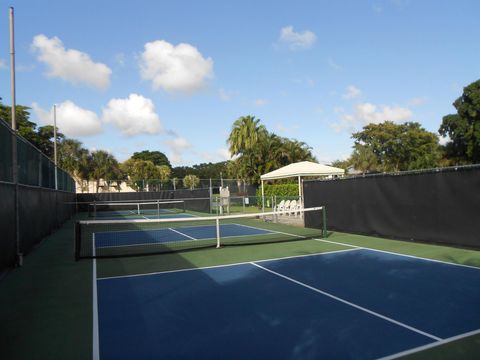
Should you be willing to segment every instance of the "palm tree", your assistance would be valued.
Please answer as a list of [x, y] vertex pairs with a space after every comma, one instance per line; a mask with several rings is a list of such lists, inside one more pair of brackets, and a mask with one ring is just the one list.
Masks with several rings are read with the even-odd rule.
[[263, 125], [259, 125], [260, 121], [253, 116], [243, 116], [236, 120], [233, 125], [232, 130], [227, 141], [231, 155], [236, 155], [241, 154], [255, 149], [259, 142], [260, 142], [267, 136], [267, 130]]
[[89, 178], [91, 156], [88, 150], [82, 147], [82, 143], [73, 139], [63, 139], [58, 148], [58, 166], [70, 173], [77, 183], [81, 185], [83, 191], [84, 186], [83, 182]]
[[199, 184], [200, 180], [196, 175], [186, 175], [183, 180], [183, 185], [191, 190], [192, 190]]
[[96, 192], [98, 192], [99, 184], [101, 179], [108, 183], [109, 180], [117, 180], [120, 175], [120, 171], [118, 163], [114, 156], [106, 151], [102, 150], [98, 150], [91, 153], [91, 170], [90, 175], [92, 179], [96, 181]]
[[169, 166], [165, 165], [159, 165], [161, 166], [156, 166], [156, 170], [158, 177], [158, 178], [160, 181], [160, 187], [162, 187], [162, 184], [167, 181], [168, 181], [171, 174], [171, 169]]

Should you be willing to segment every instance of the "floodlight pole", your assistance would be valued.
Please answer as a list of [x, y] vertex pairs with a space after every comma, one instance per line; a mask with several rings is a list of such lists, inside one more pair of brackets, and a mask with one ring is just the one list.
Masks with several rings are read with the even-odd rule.
[[13, 131], [16, 131], [17, 127], [16, 126], [16, 101], [15, 78], [15, 57], [14, 34], [14, 11], [13, 7], [10, 7], [10, 66], [11, 88], [11, 99], [12, 103], [11, 108], [11, 126]]
[[56, 116], [56, 106], [54, 103], [53, 108], [54, 136], [54, 155], [55, 175], [55, 190], [58, 190], [58, 180], [57, 161], [57, 135]]
[[15, 234], [17, 263], [18, 267], [23, 265], [23, 255], [21, 252], [19, 224], [19, 194], [18, 171], [17, 146], [17, 135], [16, 112], [15, 64], [14, 28], [14, 8], [10, 7], [9, 11], [10, 29], [10, 66], [11, 88], [11, 126], [13, 131], [12, 144], [12, 180], [15, 186], [15, 202], [14, 206], [15, 218]]

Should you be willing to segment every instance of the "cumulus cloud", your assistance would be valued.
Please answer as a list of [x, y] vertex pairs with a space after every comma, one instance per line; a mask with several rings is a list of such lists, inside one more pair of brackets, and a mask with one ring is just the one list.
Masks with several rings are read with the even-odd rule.
[[417, 97], [410, 99], [408, 103], [409, 106], [420, 106], [428, 102], [428, 98], [426, 97]]
[[[57, 126], [60, 132], [70, 137], [94, 135], [102, 131], [102, 124], [96, 113], [82, 108], [78, 106], [71, 101], [68, 100], [61, 103], [56, 106], [56, 118]], [[35, 101], [31, 106], [37, 117], [43, 125], [53, 125], [53, 109], [49, 110], [45, 110], [38, 105]]]
[[146, 43], [140, 59], [140, 71], [143, 79], [151, 81], [154, 89], [162, 89], [168, 92], [192, 93], [205, 87], [207, 83], [213, 76], [213, 60], [210, 58], [204, 58], [200, 52], [194, 46], [185, 43], [181, 43], [175, 46], [163, 40], [160, 40], [152, 42]]
[[183, 155], [185, 151], [193, 147], [192, 146], [185, 138], [179, 136], [171, 140], [169, 140], [165, 142], [170, 149], [171, 151], [171, 156], [169, 157], [174, 164], [178, 164], [183, 162]]
[[217, 150], [217, 154], [223, 161], [228, 160], [230, 160], [232, 157], [230, 151], [226, 148], [222, 148]]
[[413, 114], [410, 109], [397, 106], [379, 106], [369, 103], [362, 103], [356, 105], [352, 114], [348, 114], [341, 108], [335, 108], [335, 111], [339, 116], [340, 121], [331, 125], [336, 131], [347, 130], [353, 130], [358, 129], [370, 123], [380, 123], [386, 121], [390, 121], [399, 123], [407, 120], [412, 117]]
[[349, 85], [347, 88], [347, 92], [343, 95], [343, 98], [349, 100], [359, 97], [361, 94], [361, 90], [357, 88], [353, 85]]
[[277, 124], [276, 128], [278, 131], [278, 132], [286, 134], [290, 134], [297, 131], [299, 128], [299, 126], [297, 125], [286, 126], [281, 123], [280, 123], [278, 124]]
[[260, 98], [258, 100], [257, 98], [254, 102], [256, 106], [263, 106], [267, 104], [268, 102], [268, 100]]
[[287, 45], [290, 50], [295, 50], [308, 49], [312, 47], [316, 40], [316, 35], [312, 31], [306, 30], [302, 32], [295, 32], [293, 26], [286, 26], [281, 29], [280, 32], [279, 42], [283, 44]]
[[65, 49], [64, 45], [58, 37], [54, 37], [50, 39], [46, 36], [41, 34], [34, 37], [31, 47], [38, 54], [37, 59], [48, 67], [47, 75], [50, 77], [56, 77], [74, 83], [83, 83], [96, 88], [104, 89], [108, 87], [110, 83], [111, 68], [102, 63], [97, 63], [93, 62], [88, 54], [74, 49]]
[[439, 138], [439, 144], [443, 146], [444, 146], [450, 142], [451, 142], [451, 140], [449, 136], [448, 135], [444, 137], [442, 136], [438, 136]]
[[121, 130], [124, 135], [131, 136], [143, 133], [154, 134], [161, 132], [161, 124], [160, 119], [156, 112], [153, 102], [149, 99], [137, 94], [130, 94], [128, 98], [122, 99], [113, 99], [109, 101], [107, 105], [103, 110], [103, 120], [108, 123], [112, 123], [116, 127]]
[[331, 58], [330, 58], [326, 60], [328, 61], [327, 62], [330, 67], [335, 70], [341, 70], [342, 68], [343, 67], [336, 62], [336, 61]]
[[228, 91], [223, 88], [221, 88], [218, 90], [218, 94], [221, 100], [225, 102], [231, 101], [233, 97], [237, 96], [240, 93], [237, 91]]

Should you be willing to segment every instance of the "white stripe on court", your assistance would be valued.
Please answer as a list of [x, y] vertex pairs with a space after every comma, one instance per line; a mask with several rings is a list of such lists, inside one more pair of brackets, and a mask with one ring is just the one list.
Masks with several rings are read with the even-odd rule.
[[430, 338], [437, 341], [443, 340], [441, 338], [418, 329], [383, 315], [363, 307], [355, 304], [331, 294], [316, 288], [294, 279], [269, 269], [262, 266], [253, 262], [249, 263], [270, 273], [277, 276], [294, 283], [326, 296], [350, 306], [392, 323], [399, 326], [403, 327], [409, 330]]
[[188, 235], [176, 230], [173, 228], [167, 228], [170, 230], [181, 235], [193, 240], [198, 240], [198, 239]]
[[383, 357], [376, 360], [391, 360], [408, 355], [440, 346], [444, 344], [448, 343], [468, 337], [480, 334], [480, 329], [479, 329], [458, 335], [435, 342], [418, 347]]
[[[93, 360], [100, 360], [99, 347], [99, 341], [98, 318], [98, 310], [97, 287], [97, 277], [96, 260], [94, 257], [93, 262], [93, 282], [92, 286], [93, 302], [92, 306], [93, 312], [93, 318], [92, 316], [93, 324], [93, 329], [92, 333], [93, 337], [92, 342], [93, 353], [92, 356]], [[93, 237], [92, 248], [93, 256], [95, 256], [95, 233], [93, 233]]]
[[[187, 268], [174, 270], [170, 270], [148, 273], [115, 276], [99, 278], [98, 280], [108, 280], [112, 279], [125, 278], [146, 276], [166, 274], [179, 272], [194, 271], [198, 271], [210, 269], [226, 267], [243, 265], [252, 263], [250, 261], [241, 262], [228, 264], [207, 266], [203, 267], [193, 268]], [[274, 261], [295, 258], [299, 258], [304, 257], [325, 255], [329, 254], [346, 252], [358, 250], [360, 249], [347, 249], [345, 250], [335, 250], [326, 252], [310, 254], [306, 254], [289, 256], [280, 258], [274, 258], [258, 260], [255, 260], [255, 262], [261, 262]]]
[[366, 247], [362, 247], [345, 243], [338, 241], [332, 241], [321, 239], [312, 239], [316, 241], [323, 242], [340, 245], [356, 248], [368, 250], [389, 254], [412, 258], [415, 259], [427, 261], [444, 264], [455, 266], [470, 268], [480, 270], [480, 267], [465, 264], [461, 264], [450, 262], [435, 259], [427, 258], [406, 254], [394, 252], [372, 248]]

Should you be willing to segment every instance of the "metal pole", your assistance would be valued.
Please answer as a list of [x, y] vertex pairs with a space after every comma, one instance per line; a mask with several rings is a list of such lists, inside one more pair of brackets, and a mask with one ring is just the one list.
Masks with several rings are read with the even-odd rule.
[[14, 207], [15, 219], [15, 236], [16, 244], [17, 266], [23, 266], [23, 255], [21, 252], [19, 214], [19, 194], [18, 171], [17, 144], [17, 135], [16, 112], [15, 65], [14, 27], [14, 8], [10, 7], [9, 15], [10, 23], [10, 65], [11, 87], [11, 126], [13, 131], [12, 148], [12, 179], [15, 185], [15, 203]]
[[17, 131], [16, 124], [16, 100], [15, 77], [15, 56], [14, 33], [14, 11], [13, 7], [10, 7], [10, 65], [11, 87], [11, 99], [12, 103], [11, 108], [11, 122], [12, 130]]
[[261, 188], [262, 204], [262, 212], [265, 212], [265, 208], [264, 195], [264, 183], [262, 179], [261, 182]]
[[56, 107], [55, 103], [53, 107], [54, 127], [54, 155], [55, 175], [55, 190], [58, 190], [58, 180], [57, 161], [57, 135], [56, 116]]
[[209, 178], [209, 190], [210, 206], [210, 213], [212, 212], [213, 208], [213, 193], [212, 184], [212, 180], [213, 179]]

